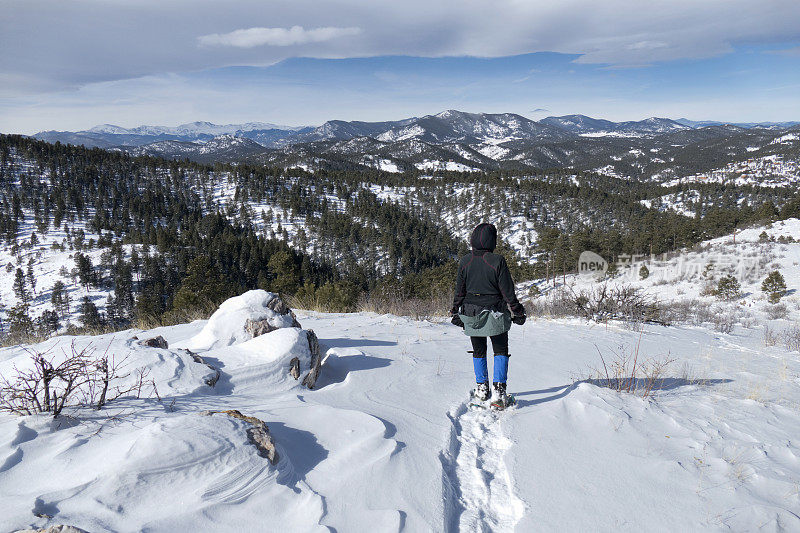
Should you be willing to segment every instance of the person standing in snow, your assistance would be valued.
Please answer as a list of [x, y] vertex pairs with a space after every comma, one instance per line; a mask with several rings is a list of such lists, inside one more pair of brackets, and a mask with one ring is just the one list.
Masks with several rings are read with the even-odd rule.
[[487, 337], [491, 338], [494, 355], [493, 384], [496, 398], [492, 403], [492, 408], [506, 408], [509, 400], [506, 390], [509, 357], [508, 344], [508, 332], [512, 322], [521, 326], [526, 320], [526, 308], [517, 300], [514, 284], [504, 257], [494, 252], [497, 240], [497, 231], [494, 225], [482, 222], [473, 230], [470, 240], [472, 251], [460, 260], [451, 315], [453, 324], [463, 328], [466, 335], [470, 336], [473, 349], [474, 370], [477, 384], [475, 395], [481, 401], [487, 401], [491, 396], [488, 380], [487, 351]]

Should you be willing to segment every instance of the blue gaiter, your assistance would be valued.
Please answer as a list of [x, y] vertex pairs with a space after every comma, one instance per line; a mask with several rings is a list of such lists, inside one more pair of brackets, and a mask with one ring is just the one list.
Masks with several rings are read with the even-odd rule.
[[483, 383], [488, 381], [488, 375], [487, 358], [483, 357], [477, 358], [473, 357], [474, 368], [476, 379], [476, 383]]
[[507, 380], [507, 372], [508, 368], [509, 356], [503, 355], [495, 355], [494, 358], [493, 370], [494, 372], [494, 382], [501, 383], [505, 383]]

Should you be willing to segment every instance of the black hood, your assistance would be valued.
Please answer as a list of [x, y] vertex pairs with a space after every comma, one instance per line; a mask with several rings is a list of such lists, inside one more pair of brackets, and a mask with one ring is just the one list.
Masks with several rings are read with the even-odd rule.
[[470, 239], [470, 243], [473, 249], [479, 251], [487, 251], [492, 252], [495, 250], [497, 241], [497, 232], [496, 228], [493, 224], [485, 223], [480, 223], [473, 231]]

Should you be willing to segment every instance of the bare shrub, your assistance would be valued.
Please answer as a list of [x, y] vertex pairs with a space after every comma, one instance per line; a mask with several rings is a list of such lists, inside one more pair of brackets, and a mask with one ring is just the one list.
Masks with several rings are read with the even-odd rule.
[[740, 318], [740, 323], [744, 328], [748, 329], [752, 329], [758, 325], [758, 320], [749, 313], [744, 313], [741, 319]]
[[88, 380], [87, 368], [90, 360], [87, 354], [88, 348], [78, 351], [72, 343], [71, 351], [59, 364], [49, 352], [30, 352], [33, 364], [32, 368], [20, 370], [15, 365], [16, 376], [10, 380], [4, 376], [0, 380], [0, 411], [24, 415], [47, 412], [52, 413], [55, 418], [59, 416], [78, 388], [85, 384]]
[[782, 335], [784, 343], [787, 349], [791, 351], [800, 351], [800, 324], [794, 324], [793, 326], [785, 330]]
[[529, 315], [553, 318], [559, 318], [576, 316], [575, 307], [571, 302], [569, 292], [562, 288], [562, 289], [551, 291], [544, 297], [540, 297], [527, 304]]
[[599, 322], [611, 319], [618, 319], [631, 323], [664, 323], [661, 317], [661, 308], [658, 301], [646, 294], [642, 289], [626, 285], [610, 287], [606, 283], [594, 289], [581, 290], [578, 294], [570, 289], [570, 294], [567, 298], [567, 303], [573, 307], [576, 315]]
[[767, 316], [770, 320], [774, 320], [783, 319], [788, 317], [788, 311], [787, 306], [783, 303], [780, 303], [767, 306], [766, 311]]
[[713, 281], [709, 279], [704, 281], [701, 287], [700, 292], [700, 296], [712, 296], [716, 295], [716, 287]]
[[699, 325], [706, 323], [711, 322], [715, 314], [715, 310], [710, 303], [706, 302], [700, 302], [696, 309], [696, 324]]
[[723, 333], [731, 333], [735, 324], [738, 322], [736, 308], [717, 308], [718, 312], [713, 313], [711, 317], [711, 323], [713, 324], [714, 330]]
[[[57, 355], [51, 349], [43, 352], [28, 350], [32, 365], [28, 368], [20, 369], [14, 366], [14, 377], [0, 376], [0, 412], [8, 412], [21, 415], [30, 415], [38, 413], [51, 413], [56, 419], [66, 406], [91, 406], [98, 410], [111, 401], [134, 392], [140, 397], [148, 372], [144, 367], [131, 373], [122, 373], [127, 357], [118, 362], [106, 352], [100, 358], [93, 358], [94, 348], [90, 345], [79, 350], [73, 341], [68, 352], [62, 349]], [[120, 384], [133, 375], [133, 380]]]
[[774, 346], [778, 343], [779, 337], [775, 331], [771, 329], [769, 325], [764, 325], [764, 331], [763, 335], [765, 347], [769, 347]]
[[103, 356], [91, 363], [90, 369], [92, 373], [83, 394], [83, 405], [93, 405], [96, 410], [100, 410], [108, 403], [124, 396], [135, 394], [137, 398], [141, 397], [143, 389], [147, 383], [146, 379], [151, 371], [142, 366], [127, 373], [129, 354], [118, 361], [113, 354], [110, 358], [107, 351]]
[[613, 352], [612, 356], [607, 360], [596, 346], [601, 362], [601, 368], [591, 368], [588, 382], [620, 392], [625, 392], [647, 398], [662, 387], [666, 372], [674, 361], [669, 355], [653, 358], [640, 358], [640, 338], [633, 352], [627, 352], [623, 349]]
[[700, 325], [711, 321], [713, 314], [710, 303], [708, 302], [696, 299], [690, 299], [671, 302], [662, 306], [662, 317], [664, 322], [672, 324], [677, 323], [696, 325]]

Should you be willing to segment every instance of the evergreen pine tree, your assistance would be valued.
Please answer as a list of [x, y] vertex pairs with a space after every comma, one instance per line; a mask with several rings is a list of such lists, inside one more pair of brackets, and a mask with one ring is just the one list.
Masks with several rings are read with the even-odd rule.
[[80, 320], [85, 328], [98, 328], [103, 324], [98, 309], [88, 296], [84, 296], [80, 305]]
[[728, 300], [732, 300], [738, 298], [741, 294], [741, 287], [739, 281], [731, 275], [725, 275], [727, 276], [722, 276], [718, 282], [715, 293], [719, 299]]
[[34, 331], [34, 325], [29, 313], [29, 306], [25, 303], [20, 303], [10, 309], [8, 313], [9, 329], [9, 334], [14, 338], [18, 340], [23, 340], [33, 335]]
[[69, 299], [69, 295], [63, 282], [59, 280], [54, 283], [52, 290], [51, 291], [51, 303], [58, 314], [63, 318], [67, 318], [70, 310]]
[[58, 316], [56, 312], [52, 310], [44, 310], [41, 316], [36, 319], [36, 323], [39, 335], [45, 337], [49, 336], [57, 332], [60, 326]]
[[204, 313], [210, 311], [236, 292], [235, 286], [227, 281], [211, 264], [207, 257], [201, 256], [194, 259], [189, 265], [187, 272], [175, 294], [172, 303], [172, 311], [182, 313]]
[[283, 294], [291, 294], [300, 286], [300, 279], [299, 270], [288, 251], [284, 250], [279, 250], [271, 256], [268, 262], [268, 267], [272, 276], [271, 287], [273, 291]]
[[36, 294], [36, 279], [33, 270], [33, 257], [28, 262], [26, 271], [26, 275], [28, 284], [31, 288], [32, 293], [35, 298]]
[[19, 268], [17, 268], [13, 285], [13, 290], [16, 297], [22, 304], [27, 305], [30, 300], [30, 294], [28, 290], [25, 273]]
[[764, 280], [761, 286], [761, 290], [768, 295], [769, 302], [774, 304], [779, 302], [781, 298], [785, 293], [787, 288], [784, 278], [780, 272], [776, 270], [770, 273]]

